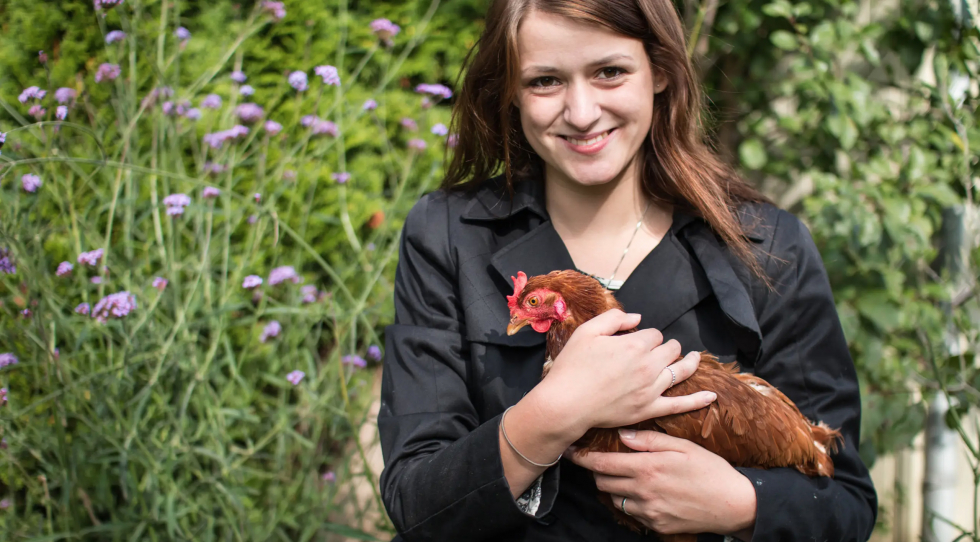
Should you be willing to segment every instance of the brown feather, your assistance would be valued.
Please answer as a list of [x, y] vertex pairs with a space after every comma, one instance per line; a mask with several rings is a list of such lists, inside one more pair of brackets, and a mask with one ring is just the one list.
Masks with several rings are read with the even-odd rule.
[[[663, 395], [671, 397], [692, 394], [706, 389], [717, 393], [716, 401], [699, 410], [647, 420], [629, 428], [641, 430], [654, 430], [691, 441], [722, 457], [737, 467], [765, 468], [792, 467], [809, 476], [833, 476], [832, 454], [842, 443], [841, 433], [821, 423], [815, 424], [802, 415], [794, 403], [781, 392], [763, 379], [739, 372], [736, 363], [721, 364], [711, 353], [702, 352], [700, 365], [694, 375], [665, 391]], [[523, 292], [546, 288], [562, 296], [569, 310], [569, 316], [562, 322], [555, 321], [547, 333], [547, 352], [549, 360], [543, 371], [543, 379], [576, 327], [608, 310], [622, 308], [617, 299], [597, 281], [577, 271], [557, 271], [529, 278]], [[592, 428], [576, 444], [584, 451], [630, 453], [634, 451], [621, 442], [617, 428]], [[614, 514], [618, 522], [637, 532], [648, 531], [643, 525], [614, 506], [608, 494], [600, 492], [599, 498]], [[681, 534], [660, 537], [667, 542], [694, 542], [697, 535]], [[551, 296], [550, 303], [558, 296]]]

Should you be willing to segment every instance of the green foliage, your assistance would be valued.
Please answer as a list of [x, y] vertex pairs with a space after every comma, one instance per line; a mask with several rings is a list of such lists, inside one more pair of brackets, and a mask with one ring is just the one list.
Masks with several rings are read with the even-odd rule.
[[[460, 24], [457, 19], [432, 20], [437, 3], [377, 5], [363, 9], [298, 3], [278, 22], [256, 4], [128, 1], [99, 18], [88, 0], [52, 3], [45, 9], [21, 0], [0, 5], [3, 35], [0, 39], [0, 131], [7, 134], [0, 159], [0, 246], [17, 266], [15, 274], [0, 272], [0, 353], [14, 353], [20, 363], [0, 369], [0, 385], [10, 390], [7, 403], [0, 407], [0, 496], [10, 507], [0, 511], [2, 539], [91, 537], [116, 540], [170, 539], [293, 540], [341, 536], [372, 540], [360, 528], [390, 530], [390, 524], [368, 525], [351, 510], [379, 511], [377, 473], [363, 467], [364, 452], [354, 437], [367, 416], [371, 378], [354, 363], [382, 343], [377, 332], [392, 319], [391, 287], [402, 219], [419, 195], [436, 184], [447, 139], [429, 132], [434, 124], [448, 121], [448, 109], [412, 90], [417, 83], [437, 83], [447, 75], [417, 57], [442, 55], [445, 70], [459, 69], [460, 48], [440, 53], [426, 42], [429, 31]], [[137, 305], [129, 314], [102, 322], [74, 310], [117, 292], [130, 292]], [[385, 15], [403, 27], [390, 48], [371, 31], [370, 20]], [[54, 91], [61, 86], [77, 91], [63, 122], [55, 119]], [[364, 477], [375, 496], [368, 504], [341, 491], [350, 480]], [[221, 96], [223, 107], [201, 110], [198, 121], [184, 111], [212, 92]], [[330, 87], [311, 72], [318, 65], [337, 65], [342, 85]], [[216, 145], [207, 134], [245, 123], [249, 133]], [[266, 113], [258, 123], [241, 119], [236, 107], [247, 101], [261, 105]], [[336, 134], [317, 134], [301, 120], [310, 114], [335, 123]], [[228, 76], [236, 68], [245, 72], [256, 93], [247, 98]], [[97, 83], [94, 76], [103, 62], [120, 64], [121, 77]], [[31, 84], [48, 90], [44, 100], [20, 103], [16, 97]], [[168, 213], [167, 195], [187, 194], [191, 201], [176, 217]], [[303, 284], [272, 281], [275, 268], [293, 266]], [[309, 75], [309, 90], [296, 92], [285, 76], [296, 69]], [[98, 265], [83, 265], [78, 255], [98, 248], [104, 251]], [[34, 193], [21, 187], [24, 174], [36, 174], [44, 184]], [[121, 43], [105, 44], [103, 34], [120, 28], [128, 34]], [[242, 285], [248, 275], [263, 276], [265, 284], [250, 290]], [[62, 260], [75, 265], [69, 276], [54, 274]], [[183, 43], [172, 34], [181, 25], [194, 35]], [[262, 127], [267, 118], [283, 124], [279, 134]], [[399, 123], [405, 116], [418, 122], [418, 134]], [[34, 119], [28, 109], [37, 102], [48, 110]], [[306, 374], [297, 385], [286, 377], [296, 369]], [[221, 189], [214, 199], [202, 195], [206, 186]], [[427, 150], [412, 150], [410, 139], [427, 143]], [[271, 322], [281, 323], [281, 332], [268, 337]], [[37, 61], [38, 49], [47, 50], [48, 64]], [[372, 112], [361, 107], [370, 98], [379, 104]], [[170, 282], [157, 289], [155, 276]]]

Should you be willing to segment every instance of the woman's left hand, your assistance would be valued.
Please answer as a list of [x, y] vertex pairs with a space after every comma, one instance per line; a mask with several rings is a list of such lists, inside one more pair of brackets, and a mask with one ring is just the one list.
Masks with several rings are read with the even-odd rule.
[[733, 535], [743, 540], [750, 540], [756, 513], [756, 494], [751, 482], [719, 456], [692, 442], [653, 431], [638, 431], [629, 439], [630, 430], [621, 430], [621, 440], [629, 447], [642, 453], [610, 453], [577, 451], [568, 458], [580, 466], [593, 471], [598, 490], [611, 494], [614, 507], [619, 508], [626, 496], [626, 511], [650, 529], [662, 534], [693, 533], [711, 533]]

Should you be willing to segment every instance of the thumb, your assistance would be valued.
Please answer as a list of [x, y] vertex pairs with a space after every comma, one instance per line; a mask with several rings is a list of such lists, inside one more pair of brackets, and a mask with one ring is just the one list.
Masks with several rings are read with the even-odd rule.
[[679, 452], [683, 451], [688, 441], [665, 434], [657, 431], [647, 430], [636, 431], [631, 429], [621, 428], [619, 431], [622, 442], [632, 449], [638, 451], [654, 452], [665, 451], [675, 451]]
[[611, 336], [620, 331], [625, 331], [634, 328], [639, 324], [641, 317], [639, 314], [633, 313], [628, 314], [618, 309], [612, 309], [599, 315], [585, 323], [581, 327], [586, 328], [592, 333], [597, 336]]

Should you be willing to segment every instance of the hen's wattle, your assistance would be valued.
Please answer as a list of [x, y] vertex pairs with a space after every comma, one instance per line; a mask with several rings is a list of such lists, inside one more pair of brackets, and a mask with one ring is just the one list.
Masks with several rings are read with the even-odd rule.
[[[733, 466], [759, 468], [792, 467], [809, 476], [833, 476], [833, 463], [830, 455], [842, 440], [840, 433], [821, 423], [813, 423], [804, 416], [790, 399], [763, 379], [739, 372], [736, 363], [722, 364], [710, 353], [702, 352], [699, 368], [692, 376], [665, 391], [664, 396], [683, 396], [706, 390], [714, 391], [718, 398], [708, 406], [691, 412], [650, 419], [629, 428], [643, 430], [654, 430], [694, 442], [729, 461]], [[508, 299], [512, 317], [507, 332], [512, 334], [527, 324], [547, 334], [547, 359], [542, 375], [543, 379], [571, 335], [578, 326], [608, 310], [623, 308], [617, 299], [596, 280], [576, 271], [556, 271], [548, 274], [527, 278], [522, 271], [514, 280], [515, 292]], [[621, 441], [617, 428], [592, 428], [576, 443], [583, 451], [634, 452]], [[608, 494], [600, 493], [599, 498], [611, 510], [619, 522], [638, 532], [647, 530], [642, 524], [613, 506]], [[693, 535], [660, 535], [663, 540], [673, 542], [694, 542], [697, 536]], [[535, 296], [534, 307], [526, 306], [530, 296]]]

